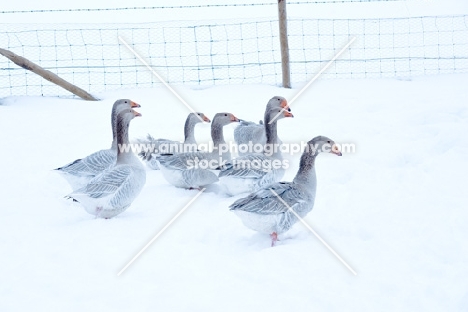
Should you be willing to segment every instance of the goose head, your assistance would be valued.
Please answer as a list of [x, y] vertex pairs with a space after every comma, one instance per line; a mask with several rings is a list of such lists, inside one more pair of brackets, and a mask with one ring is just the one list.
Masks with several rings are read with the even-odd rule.
[[309, 153], [313, 153], [311, 154], [316, 155], [319, 153], [330, 153], [334, 154], [338, 156], [342, 156], [342, 154], [339, 149], [339, 148], [333, 140], [325, 136], [317, 136], [308, 142], [309, 149]]
[[141, 107], [140, 105], [133, 101], [128, 99], [119, 99], [121, 100], [117, 100], [113, 105], [113, 111], [117, 112], [117, 113], [123, 110], [123, 109], [132, 108], [137, 108]]
[[267, 104], [266, 111], [268, 111], [274, 108], [281, 108], [286, 110], [290, 112], [291, 110], [288, 105], [288, 104], [287, 100], [283, 97], [279, 96], [275, 96], [271, 98]]
[[130, 121], [136, 117], [141, 117], [142, 115], [138, 112], [136, 111], [132, 108], [127, 108], [123, 109], [118, 113], [117, 118], [120, 121]]
[[118, 115], [121, 111], [128, 109], [136, 108], [141, 107], [140, 105], [129, 99], [122, 99], [118, 100], [113, 104], [111, 116], [111, 123], [113, 135], [113, 139], [112, 143], [111, 148], [115, 148], [117, 143], [117, 131], [116, 126]]
[[214, 116], [213, 121], [213, 125], [224, 126], [234, 122], [239, 122], [240, 120], [232, 114], [230, 113], [218, 113]]
[[[278, 107], [277, 108], [273, 108], [266, 112], [265, 116], [266, 121], [265, 119], [266, 124], [269, 124], [271, 120], [277, 120], [285, 118], [293, 118], [294, 116], [290, 111], [286, 110], [283, 109], [285, 108]], [[276, 118], [276, 119], [273, 118], [277, 117]]]
[[189, 115], [189, 119], [191, 123], [201, 123], [202, 121], [205, 122], [210, 123], [211, 121], [205, 114], [200, 112], [195, 112], [197, 113], [192, 113]]
[[142, 106], [128, 99], [121, 99], [116, 101], [113, 105], [112, 112], [112, 126], [114, 131], [114, 124], [116, 120], [118, 114], [122, 111], [126, 109], [138, 108]]

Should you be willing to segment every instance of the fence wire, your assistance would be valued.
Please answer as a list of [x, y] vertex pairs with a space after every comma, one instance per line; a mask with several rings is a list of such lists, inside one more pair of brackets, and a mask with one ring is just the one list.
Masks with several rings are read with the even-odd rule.
[[[266, 84], [279, 85], [281, 81], [281, 61], [277, 19], [246, 19], [227, 22], [174, 22], [131, 24], [4, 25], [0, 24], [0, 46], [24, 57], [55, 73], [91, 93], [122, 88], [148, 88], [159, 85], [159, 81], [117, 40], [120, 35], [128, 42], [170, 83], [197, 86], [225, 84]], [[409, 77], [421, 75], [468, 72], [468, 15], [450, 16], [372, 19], [288, 19], [288, 26], [291, 69], [291, 79], [294, 85], [307, 81], [354, 35], [357, 39], [350, 49], [324, 73], [323, 78], [356, 78]], [[5, 58], [0, 57], [0, 96], [19, 95], [69, 95], [66, 91], [28, 71], [17, 66]]]
[[[214, 3], [204, 4], [182, 5], [145, 6], [122, 7], [106, 8], [78, 8], [56, 9], [47, 9], [25, 10], [6, 10], [0, 11], [0, 14], [32, 13], [45, 13], [68, 12], [94, 12], [117, 11], [140, 10], [154, 10], [177, 9], [211, 8], [236, 7], [244, 7], [267, 6], [277, 5], [277, 1], [269, 1], [271, 2], [255, 3], [220, 3], [218, 4]], [[406, 0], [312, 0], [308, 1], [288, 1], [287, 4], [290, 5], [324, 4], [337, 4], [352, 3], [389, 2], [408, 1]]]

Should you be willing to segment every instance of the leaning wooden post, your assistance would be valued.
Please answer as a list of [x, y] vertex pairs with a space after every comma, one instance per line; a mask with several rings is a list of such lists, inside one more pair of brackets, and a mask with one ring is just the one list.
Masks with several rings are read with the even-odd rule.
[[50, 71], [46, 70], [38, 65], [21, 56], [17, 55], [11, 51], [0, 48], [0, 54], [11, 60], [15, 64], [27, 70], [29, 70], [36, 74], [53, 83], [80, 97], [80, 98], [91, 101], [97, 101], [98, 99], [94, 97], [84, 90], [66, 81]]
[[291, 88], [290, 73], [289, 50], [287, 32], [287, 21], [286, 4], [286, 0], [278, 0], [278, 8], [279, 26], [279, 30], [281, 50], [282, 74], [282, 84], [284, 88]]

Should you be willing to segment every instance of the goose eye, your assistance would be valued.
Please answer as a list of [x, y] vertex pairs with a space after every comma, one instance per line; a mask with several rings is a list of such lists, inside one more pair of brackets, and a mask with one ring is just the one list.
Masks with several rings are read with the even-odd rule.
[[127, 103], [127, 101], [124, 102]]
[[227, 116], [227, 114], [224, 115]]
[[326, 142], [330, 144], [331, 142], [332, 141], [328, 141]]

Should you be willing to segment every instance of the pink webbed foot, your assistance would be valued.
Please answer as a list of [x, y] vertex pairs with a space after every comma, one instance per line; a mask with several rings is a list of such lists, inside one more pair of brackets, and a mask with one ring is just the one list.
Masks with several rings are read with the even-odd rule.
[[274, 232], [271, 234], [270, 235], [272, 241], [271, 242], [271, 247], [274, 247], [275, 246], [277, 241], [278, 241], [278, 237], [276, 232]]

